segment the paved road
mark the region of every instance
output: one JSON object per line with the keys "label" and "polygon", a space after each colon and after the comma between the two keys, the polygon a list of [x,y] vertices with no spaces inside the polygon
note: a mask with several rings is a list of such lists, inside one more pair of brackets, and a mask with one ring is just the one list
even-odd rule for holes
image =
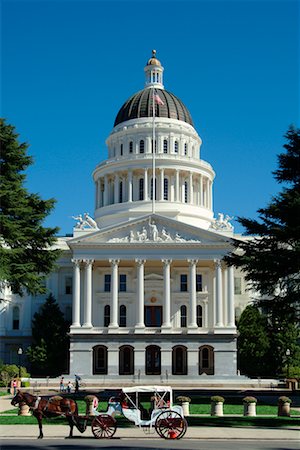
{"label": "paved road", "polygon": [[55,439],[33,440],[16,440],[2,441],[1,450],[35,450],[39,449],[48,450],[85,450],[98,449],[107,450],[111,449],[118,450],[154,450],[158,449],[171,450],[264,450],[299,450],[300,446],[298,442],[285,440],[281,441],[275,440],[261,441],[263,440],[222,440],[218,439],[214,440],[183,439],[178,441],[152,440],[148,438],[142,439],[121,439],[101,440],[97,440],[83,437],[70,440],[69,439],[59,440]]}

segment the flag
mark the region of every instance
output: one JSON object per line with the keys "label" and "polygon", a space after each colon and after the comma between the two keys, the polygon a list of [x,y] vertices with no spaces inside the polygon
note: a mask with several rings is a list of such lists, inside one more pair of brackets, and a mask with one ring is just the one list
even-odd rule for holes
{"label": "flag", "polygon": [[164,105],[164,103],[161,99],[157,93],[154,94],[154,99],[157,104],[160,105]]}

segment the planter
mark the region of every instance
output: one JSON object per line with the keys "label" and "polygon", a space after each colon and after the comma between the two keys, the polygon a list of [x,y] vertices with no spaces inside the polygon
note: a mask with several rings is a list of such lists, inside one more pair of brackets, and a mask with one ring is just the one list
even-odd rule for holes
{"label": "planter", "polygon": [[285,416],[290,417],[290,402],[280,402],[278,405],[278,416]]}
{"label": "planter", "polygon": [[19,404],[19,408],[18,415],[23,416],[29,416],[31,415],[30,410],[28,405],[22,402]]}
{"label": "planter", "polygon": [[187,400],[186,402],[182,402],[181,404],[183,411],[183,415],[185,416],[189,416],[189,403]]}
{"label": "planter", "polygon": [[93,416],[97,415],[98,399],[97,397],[92,395],[87,395],[84,400],[86,401],[86,415]]}
{"label": "planter", "polygon": [[245,416],[249,416],[253,417],[256,416],[256,404],[255,402],[249,403],[244,402],[243,404],[244,406],[244,411],[243,415]]}
{"label": "planter", "polygon": [[211,404],[211,416],[223,416],[223,402],[219,401],[219,402],[212,401]]}

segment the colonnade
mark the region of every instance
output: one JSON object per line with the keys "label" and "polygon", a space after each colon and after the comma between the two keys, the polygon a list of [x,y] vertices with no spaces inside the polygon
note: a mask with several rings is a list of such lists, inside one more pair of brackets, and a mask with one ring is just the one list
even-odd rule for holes
{"label": "colonnade", "polygon": [[[72,327],[77,327],[92,328],[92,267],[95,260],[89,259],[73,259],[74,268],[73,285],[73,308]],[[214,328],[235,327],[234,312],[234,282],[233,267],[223,267],[220,260],[215,260],[215,267],[214,312]],[[146,259],[135,258],[137,278],[136,303],[136,323],[135,328],[137,331],[145,328],[144,311],[145,300],[144,279],[144,270]],[[172,329],[171,318],[171,259],[162,259],[163,269],[163,321],[161,331]],[[188,329],[194,330],[198,327],[196,322],[197,312],[196,272],[198,260],[194,259],[188,259],[189,269],[189,304]],[[109,262],[111,266],[111,289],[110,293],[111,297],[111,309],[109,330],[115,330],[119,328],[118,319],[119,302],[118,299],[118,279],[119,259],[110,259]],[[84,280],[84,284],[83,289],[81,289],[81,278]],[[80,313],[81,309],[84,313],[81,321]],[[226,317],[224,317],[224,305],[226,308]],[[85,272],[83,278],[81,275],[81,271]],[[81,308],[81,300],[83,303],[83,308]],[[81,299],[81,292],[84,294]]]}
{"label": "colonnade", "polygon": [[[207,176],[191,171],[175,169],[170,169],[166,167],[161,167],[156,169],[156,201],[164,201],[164,200],[191,204],[207,208],[212,210],[212,180]],[[96,208],[100,208],[112,204],[137,201],[141,200],[146,201],[151,200],[152,173],[152,169],[146,168],[134,170],[123,171],[107,174],[99,178],[96,182]],[[142,178],[143,188],[141,193],[140,182]]]}

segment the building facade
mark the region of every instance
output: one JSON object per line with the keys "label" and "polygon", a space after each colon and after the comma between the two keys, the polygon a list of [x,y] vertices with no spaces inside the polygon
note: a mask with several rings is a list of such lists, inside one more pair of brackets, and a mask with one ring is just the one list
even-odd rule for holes
{"label": "building facade", "polygon": [[[201,159],[201,139],[194,127],[190,113],[180,99],[165,89],[163,83],[163,68],[154,51],[145,68],[145,87],[128,99],[118,112],[113,129],[107,140],[108,158],[97,166],[93,173],[95,188],[95,211],[93,220],[88,214],[78,216],[72,237],[59,238],[57,243],[63,251],[58,270],[48,278],[47,287],[57,299],[66,317],[72,320],[70,331],[70,374],[78,373],[87,378],[98,378],[104,385],[114,381],[121,384],[136,383],[200,383],[205,377],[231,379],[237,376],[235,312],[239,314],[248,301],[243,276],[224,264],[223,258],[231,249],[230,238],[234,235],[229,217],[219,213],[215,219],[213,208],[213,185],[215,174],[210,164]],[[19,345],[26,346],[31,342],[31,318],[45,299],[45,295],[20,301],[6,292],[1,303],[0,328],[3,337],[1,351],[3,358],[12,360]]]}

